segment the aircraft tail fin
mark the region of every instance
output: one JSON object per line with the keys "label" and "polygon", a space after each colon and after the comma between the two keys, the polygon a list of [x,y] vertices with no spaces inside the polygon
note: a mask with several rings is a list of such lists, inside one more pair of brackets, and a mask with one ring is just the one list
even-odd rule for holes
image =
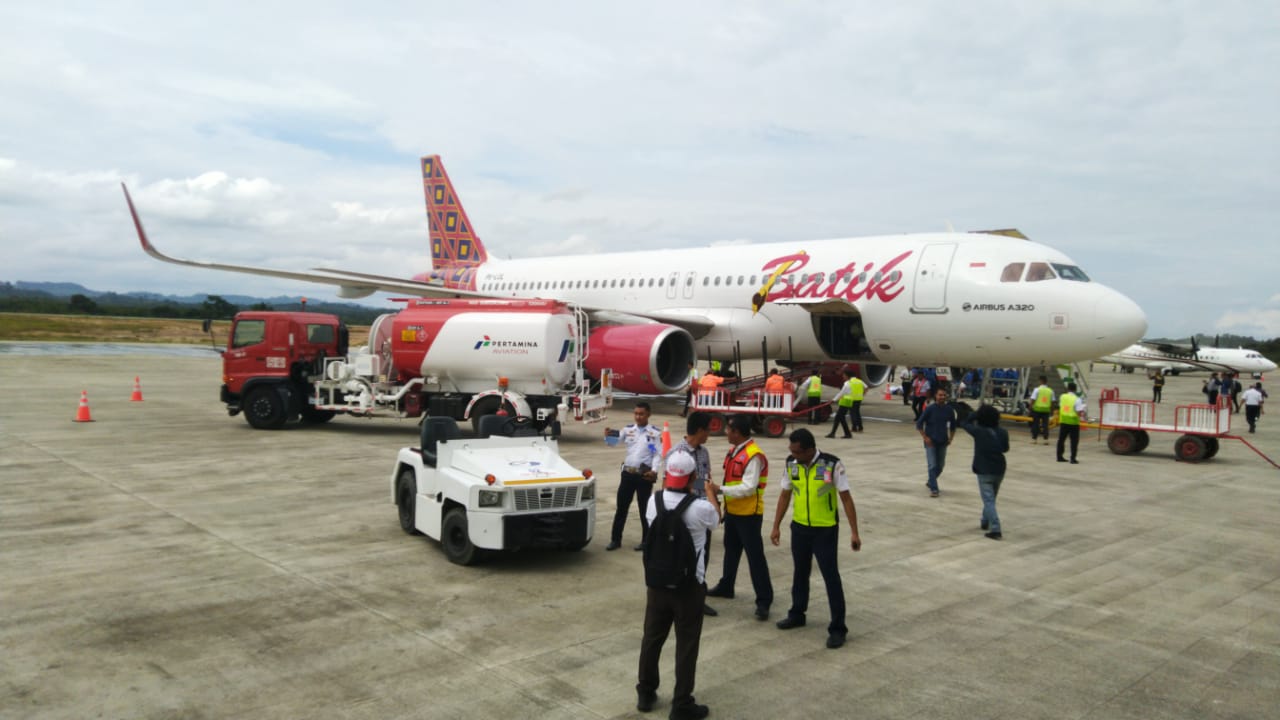
{"label": "aircraft tail fin", "polygon": [[481,241],[475,233],[444,167],[439,155],[422,156],[421,163],[434,277],[444,281],[447,286],[474,290],[475,270],[489,258]]}

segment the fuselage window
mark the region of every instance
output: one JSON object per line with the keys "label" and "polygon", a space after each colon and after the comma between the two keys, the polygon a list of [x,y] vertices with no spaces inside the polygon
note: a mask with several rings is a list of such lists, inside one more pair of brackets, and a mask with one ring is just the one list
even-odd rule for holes
{"label": "fuselage window", "polygon": [[1022,275],[1025,264],[1020,262],[1016,262],[1006,265],[1001,274],[1001,282],[1005,283],[1012,282],[1018,282]]}
{"label": "fuselage window", "polygon": [[883,277],[883,273],[879,271],[873,276],[873,280],[877,283],[881,281]]}
{"label": "fuselage window", "polygon": [[718,287],[720,284],[721,279],[719,275],[714,278],[714,282],[713,284]]}
{"label": "fuselage window", "polygon": [[658,278],[657,281],[657,286],[659,287],[663,287],[664,285],[664,278]]}
{"label": "fuselage window", "polygon": [[745,277],[743,276],[738,276],[737,283],[740,286],[744,284],[745,284]]}
{"label": "fuselage window", "polygon": [[1026,278],[1026,282],[1033,282],[1054,279],[1055,276],[1048,263],[1036,262],[1032,262],[1029,267]]}
{"label": "fuselage window", "polygon": [[756,275],[752,275],[749,280],[749,284],[753,286],[757,285],[757,277]]}
{"label": "fuselage window", "polygon": [[861,283],[865,283],[867,279],[867,274],[864,272],[860,273],[860,274],[858,278],[858,282]]}
{"label": "fuselage window", "polygon": [[1065,280],[1087,282],[1090,280],[1083,270],[1076,266],[1060,264],[1055,263],[1051,266],[1056,270],[1059,277]]}
{"label": "fuselage window", "polygon": [[710,281],[710,277],[708,276],[704,276],[703,283],[704,287],[709,285]]}
{"label": "fuselage window", "polygon": [[[692,287],[694,283],[694,277],[691,272],[686,279],[686,287]],[[704,277],[704,285],[706,284],[706,280]]]}

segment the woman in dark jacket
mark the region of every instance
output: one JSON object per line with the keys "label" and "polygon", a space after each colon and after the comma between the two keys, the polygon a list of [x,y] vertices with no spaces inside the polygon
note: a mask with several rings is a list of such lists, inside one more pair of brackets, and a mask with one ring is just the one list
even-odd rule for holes
{"label": "woman in dark jacket", "polygon": [[984,537],[995,540],[1002,539],[1001,525],[996,510],[996,500],[1006,469],[1004,453],[1009,450],[1008,432],[999,426],[1000,414],[994,406],[982,405],[961,424],[962,429],[971,435],[974,441],[974,456],[972,470],[976,474],[983,505],[981,528],[988,531]]}

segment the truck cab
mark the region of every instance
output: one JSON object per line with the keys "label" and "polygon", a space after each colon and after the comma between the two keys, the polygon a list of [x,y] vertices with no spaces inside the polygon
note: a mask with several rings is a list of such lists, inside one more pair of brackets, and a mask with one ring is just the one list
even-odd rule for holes
{"label": "truck cab", "polygon": [[333,417],[333,412],[313,410],[307,403],[306,377],[321,367],[324,358],[346,355],[348,330],[336,316],[319,313],[263,311],[246,311],[235,316],[227,347],[223,354],[223,380],[221,398],[233,416],[243,411],[251,426],[261,429],[276,429],[298,415],[311,422],[323,422]]}

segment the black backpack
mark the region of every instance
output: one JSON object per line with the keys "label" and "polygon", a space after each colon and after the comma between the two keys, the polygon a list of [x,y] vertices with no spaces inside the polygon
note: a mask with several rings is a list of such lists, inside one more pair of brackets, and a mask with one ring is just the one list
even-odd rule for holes
{"label": "black backpack", "polygon": [[655,519],[648,529],[643,555],[646,585],[653,588],[682,589],[692,586],[696,581],[696,569],[697,555],[691,534],[683,519],[684,512],[695,499],[693,495],[686,495],[674,509],[668,511],[660,491],[652,496],[651,502],[657,502]]}

